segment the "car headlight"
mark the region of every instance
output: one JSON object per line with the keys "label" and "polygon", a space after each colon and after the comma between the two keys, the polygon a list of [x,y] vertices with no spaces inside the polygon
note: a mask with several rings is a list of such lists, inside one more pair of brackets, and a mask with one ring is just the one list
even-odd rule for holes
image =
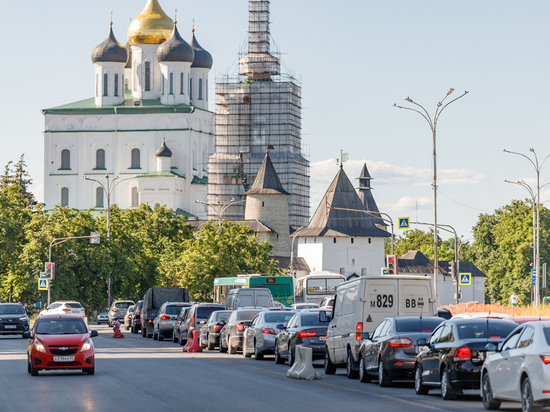
{"label": "car headlight", "polygon": [[35,349],[40,352],[46,353],[46,350],[43,344],[37,339],[35,339],[34,344]]}
{"label": "car headlight", "polygon": [[29,322],[28,321],[28,317],[24,316],[26,317],[22,317],[18,319],[20,320]]}
{"label": "car headlight", "polygon": [[81,349],[81,352],[83,352],[91,349],[92,345],[92,341],[91,338],[88,338],[86,342],[83,345]]}

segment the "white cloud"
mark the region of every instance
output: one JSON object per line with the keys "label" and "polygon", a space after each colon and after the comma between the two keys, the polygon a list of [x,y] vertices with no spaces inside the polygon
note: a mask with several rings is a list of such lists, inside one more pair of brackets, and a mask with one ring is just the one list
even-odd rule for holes
{"label": "white cloud", "polygon": [[406,210],[422,209],[424,210],[429,209],[433,209],[433,200],[426,198],[415,198],[408,196],[398,199],[395,203],[387,204],[380,204],[379,207],[382,210],[390,212],[398,212]]}
{"label": "white cloud", "polygon": [[38,185],[32,185],[29,189],[29,190],[34,196],[36,201],[40,203],[44,203],[44,187],[43,183]]}

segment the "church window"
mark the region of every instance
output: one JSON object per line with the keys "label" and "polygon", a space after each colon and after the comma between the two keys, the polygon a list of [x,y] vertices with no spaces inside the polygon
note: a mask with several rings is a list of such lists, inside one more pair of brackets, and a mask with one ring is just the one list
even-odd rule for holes
{"label": "church window", "polygon": [[105,169],[105,150],[103,149],[98,149],[96,152],[96,169]]}
{"label": "church window", "polygon": [[262,203],[262,207],[264,207],[265,206],[263,200]]}
{"label": "church window", "polygon": [[344,275],[345,273],[345,268],[341,267],[340,270],[340,274]]}
{"label": "church window", "polygon": [[119,84],[119,79],[118,74],[115,74],[114,77],[114,96],[119,96],[119,90],[118,92]]}
{"label": "church window", "polygon": [[205,89],[206,100],[208,100],[208,79],[206,79],[206,91]]}
{"label": "church window", "polygon": [[355,259],[352,259],[352,266],[355,266]]}
{"label": "church window", "polygon": [[336,238],[333,238],[333,243],[336,243]]}
{"label": "church window", "polygon": [[180,94],[184,94],[184,73],[182,73],[184,72],[180,73]]}
{"label": "church window", "polygon": [[131,191],[131,207],[135,207],[134,208],[139,206],[139,196],[137,187],[133,187]]}
{"label": "church window", "polygon": [[351,242],[353,245],[354,241],[354,238],[351,238]]}
{"label": "church window", "polygon": [[67,187],[63,187],[61,190],[61,206],[64,207],[69,205],[69,190]]}
{"label": "church window", "polygon": [[96,97],[99,97],[99,74],[96,73]]}
{"label": "church window", "polygon": [[161,94],[164,95],[165,91],[165,79],[164,74],[161,73]]}
{"label": "church window", "polygon": [[169,77],[170,87],[169,85],[169,90],[170,94],[174,94],[174,82],[173,73],[170,73]]}
{"label": "church window", "polygon": [[151,89],[151,69],[150,62],[145,62],[145,91],[150,91]]}
{"label": "church window", "polygon": [[192,101],[193,97],[193,90],[192,79],[189,79],[189,92],[190,98]]}
{"label": "church window", "polygon": [[371,238],[368,238],[368,242],[370,245],[371,241]]}
{"label": "church window", "polygon": [[96,190],[96,203],[95,207],[98,208],[103,208],[104,206],[104,191],[102,187],[97,187]]}
{"label": "church window", "polygon": [[140,150],[136,148],[133,148],[131,152],[131,167],[132,169],[136,168],[140,168]]}
{"label": "church window", "polygon": [[103,96],[108,96],[108,74],[106,73],[104,74],[103,91]]}
{"label": "church window", "polygon": [[367,275],[366,274],[366,268],[361,268],[361,276]]}
{"label": "church window", "polygon": [[203,85],[202,80],[203,79],[199,79],[199,92],[198,90],[199,95],[198,99],[201,100],[202,100]]}
{"label": "church window", "polygon": [[70,151],[67,149],[63,149],[61,152],[61,169],[70,169]]}

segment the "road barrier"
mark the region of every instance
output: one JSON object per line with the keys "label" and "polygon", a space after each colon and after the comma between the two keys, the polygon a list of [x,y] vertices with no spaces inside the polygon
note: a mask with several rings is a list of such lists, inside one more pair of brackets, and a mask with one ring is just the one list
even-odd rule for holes
{"label": "road barrier", "polygon": [[188,335],[188,339],[186,344],[183,348],[183,352],[193,353],[198,352],[202,352],[202,348],[199,344],[198,339],[198,331],[194,331],[193,330],[191,336]]}
{"label": "road barrier", "polygon": [[112,338],[124,338],[124,336],[120,330],[120,326],[119,328],[120,323],[118,321],[114,321],[116,322],[113,322],[113,328],[114,332],[112,336]]}
{"label": "road barrier", "polygon": [[312,362],[312,348],[306,347],[302,345],[297,345],[296,347],[295,360],[293,365],[287,372],[287,378],[310,380],[321,379],[318,373],[314,370]]}

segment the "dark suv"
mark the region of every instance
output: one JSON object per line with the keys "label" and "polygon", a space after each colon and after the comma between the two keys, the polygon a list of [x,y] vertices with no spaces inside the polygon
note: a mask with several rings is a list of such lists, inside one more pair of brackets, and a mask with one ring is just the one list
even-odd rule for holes
{"label": "dark suv", "polygon": [[20,335],[29,330],[29,317],[33,313],[29,311],[26,312],[24,307],[19,303],[0,303],[0,335],[20,334]]}
{"label": "dark suv", "polygon": [[228,309],[224,305],[212,303],[200,303],[193,306],[189,309],[180,323],[178,330],[178,336],[179,334],[182,343],[186,343],[188,337],[194,330],[199,331],[208,318],[213,312]]}
{"label": "dark suv", "polygon": [[141,319],[140,315],[142,306],[143,304],[143,300],[139,300],[136,305],[133,313],[132,311],[132,316],[130,322],[130,327],[132,334],[136,334],[140,331],[141,327]]}

